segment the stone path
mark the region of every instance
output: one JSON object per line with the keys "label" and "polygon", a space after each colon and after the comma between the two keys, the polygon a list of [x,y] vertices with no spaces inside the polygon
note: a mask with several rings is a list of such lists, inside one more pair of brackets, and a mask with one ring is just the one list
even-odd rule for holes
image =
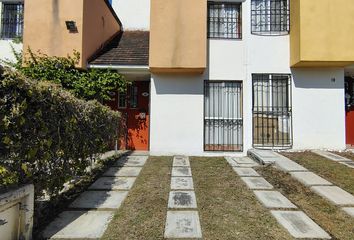
{"label": "stone path", "polygon": [[[289,159],[284,156],[269,150],[257,150],[253,149],[249,151],[251,156],[263,163],[270,158],[274,161],[275,166],[285,172],[288,172],[292,177],[311,189],[315,193],[326,199],[333,204],[342,207],[343,211],[354,217],[350,209],[354,209],[354,196],[342,189],[334,185],[330,182],[323,178],[308,170],[299,164]],[[343,163],[347,163],[352,160],[348,159],[329,152],[321,151],[316,150],[315,153],[337,162]]]}
{"label": "stone path", "polygon": [[133,156],[124,156],[118,159],[116,163],[103,174],[104,176],[100,178],[95,182],[70,205],[68,210],[61,213],[53,222],[48,225],[42,234],[43,238],[48,239],[97,239],[101,238],[105,231],[115,212],[121,205],[127,196],[141,170],[149,156],[141,156],[135,155]]}
{"label": "stone path", "polygon": [[165,238],[172,238],[176,239],[181,238],[202,238],[202,234],[197,206],[197,202],[195,194],[189,158],[184,156],[174,156],[171,177],[171,189],[168,202],[168,210],[166,219],[165,232],[164,234]]}
{"label": "stone path", "polygon": [[351,168],[354,168],[354,161],[352,161],[352,160],[336,154],[331,152],[319,150],[313,150],[312,152],[328,159],[339,163]]}
{"label": "stone path", "polygon": [[[331,239],[330,235],[327,233],[303,212],[297,210],[297,206],[278,191],[273,190],[273,186],[257,173],[252,167],[259,165],[250,158],[242,158],[226,157],[226,159],[233,169],[251,190],[253,190],[256,197],[262,204],[266,208],[271,210],[271,213],[282,226],[295,238],[300,238]],[[275,156],[270,153],[262,152],[261,154],[266,155],[269,160],[261,161],[268,164],[271,162],[270,159],[275,160]],[[292,168],[299,169],[299,166],[290,164]]]}

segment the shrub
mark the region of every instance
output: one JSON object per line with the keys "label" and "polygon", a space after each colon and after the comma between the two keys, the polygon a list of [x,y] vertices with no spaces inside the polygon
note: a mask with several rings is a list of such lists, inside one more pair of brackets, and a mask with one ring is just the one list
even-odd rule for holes
{"label": "shrub", "polygon": [[16,72],[6,71],[0,79],[0,185],[4,186],[14,183],[21,184],[31,182],[35,184],[36,194],[41,195],[45,189],[52,197],[62,189],[63,184],[75,176],[83,174],[91,163],[90,158],[96,154],[104,151],[111,142],[116,138],[120,114],[115,112],[95,101],[86,101],[77,99],[70,93],[64,90],[58,85],[48,82],[31,80]]}

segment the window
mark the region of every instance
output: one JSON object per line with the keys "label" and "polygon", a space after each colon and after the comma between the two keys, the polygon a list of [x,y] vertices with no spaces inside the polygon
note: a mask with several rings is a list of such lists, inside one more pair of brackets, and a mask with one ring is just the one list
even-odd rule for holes
{"label": "window", "polygon": [[242,100],[242,82],[230,81],[205,81],[204,92],[204,151],[242,151],[243,147],[243,133]]}
{"label": "window", "polygon": [[138,106],[138,87],[136,86],[131,86],[130,93],[130,108],[137,108]]}
{"label": "window", "polygon": [[252,33],[260,35],[285,35],[289,33],[290,15],[289,4],[289,0],[252,0],[251,13],[251,17]]}
{"label": "window", "polygon": [[3,3],[2,7],[1,20],[1,38],[4,39],[10,39],[18,37],[22,37],[23,31],[23,3]]}
{"label": "window", "polygon": [[118,95],[118,108],[126,108],[127,106],[127,94],[124,92],[119,92]]}
{"label": "window", "polygon": [[292,145],[292,125],[291,82],[291,76],[283,74],[252,74],[253,86],[253,143],[254,147],[287,148]]}
{"label": "window", "polygon": [[242,39],[241,18],[241,3],[234,3],[212,2],[208,2],[208,38],[236,39]]}

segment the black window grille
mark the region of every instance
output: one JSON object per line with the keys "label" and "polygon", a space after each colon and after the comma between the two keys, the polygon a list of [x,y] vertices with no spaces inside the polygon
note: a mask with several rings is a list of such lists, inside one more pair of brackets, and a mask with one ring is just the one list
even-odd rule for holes
{"label": "black window grille", "polygon": [[1,38],[4,39],[12,39],[18,37],[22,37],[23,33],[23,15],[24,7],[23,3],[3,3],[2,7],[1,20]]}
{"label": "black window grille", "polygon": [[230,81],[210,81],[206,80],[204,87],[204,151],[243,151],[243,125],[242,92],[242,82]]}
{"label": "black window grille", "polygon": [[253,34],[262,35],[285,35],[289,33],[290,29],[290,15],[289,0],[252,0],[251,7],[251,28]]}
{"label": "black window grille", "polygon": [[253,84],[253,146],[261,148],[290,148],[292,145],[292,105],[291,82],[291,75],[277,74],[252,74]]}
{"label": "black window grille", "polygon": [[241,39],[242,37],[241,10],[241,3],[212,2],[208,2],[208,38],[234,39]]}

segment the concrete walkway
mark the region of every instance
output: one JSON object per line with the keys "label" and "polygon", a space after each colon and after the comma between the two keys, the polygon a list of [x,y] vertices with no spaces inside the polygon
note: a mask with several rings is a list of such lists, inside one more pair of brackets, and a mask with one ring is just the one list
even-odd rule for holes
{"label": "concrete walkway", "polygon": [[135,181],[147,160],[149,156],[141,156],[135,155],[133,156],[124,156],[118,159],[116,163],[108,171],[103,174],[104,176],[100,178],[95,182],[70,205],[68,210],[61,213],[53,222],[48,225],[41,236],[46,239],[100,239],[104,233],[115,212],[121,205],[127,196]]}
{"label": "concrete walkway", "polygon": [[173,160],[173,164],[171,178],[171,190],[169,195],[167,216],[166,221],[164,237],[176,239],[183,238],[202,238],[202,234],[197,206],[197,202],[193,182],[192,173],[190,165],[189,158],[184,156],[175,156]]}
{"label": "concrete walkway", "polygon": [[[242,158],[226,157],[227,162],[229,163],[236,173],[254,193],[256,197],[262,204],[266,208],[270,210],[271,214],[275,217],[279,224],[283,226],[294,238],[321,239],[331,239],[328,233],[327,233],[303,212],[298,210],[296,205],[279,192],[274,190],[273,186],[257,173],[252,167],[259,165],[250,158]],[[271,163],[269,159],[274,159],[273,155],[269,153],[266,153],[268,159],[264,160],[267,164]]]}
{"label": "concrete walkway", "polygon": [[[259,161],[263,163],[267,161],[270,157],[277,168],[285,172],[288,172],[292,177],[311,189],[315,193],[326,199],[333,204],[342,207],[343,211],[344,211],[353,217],[354,205],[354,196],[323,178],[308,170],[299,164],[289,159],[284,156],[272,151],[258,150],[252,149],[250,151],[250,155]],[[336,155],[335,157],[331,152],[329,155],[325,153],[329,157],[331,157],[333,161],[338,161],[336,162],[344,161],[343,157]],[[321,152],[317,151],[315,152],[319,154],[324,154]]]}
{"label": "concrete walkway", "polygon": [[331,152],[320,150],[313,150],[312,152],[316,154],[326,158],[335,162],[337,162],[346,166],[350,168],[354,168],[354,161],[352,161],[352,160],[339,155]]}

